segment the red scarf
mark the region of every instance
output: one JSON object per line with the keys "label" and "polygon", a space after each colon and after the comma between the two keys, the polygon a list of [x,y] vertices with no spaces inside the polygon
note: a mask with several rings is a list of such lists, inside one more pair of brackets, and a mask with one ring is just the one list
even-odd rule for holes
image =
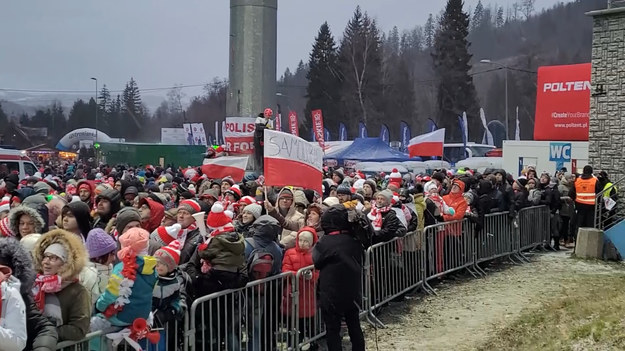
{"label": "red scarf", "polygon": [[58,292],[62,290],[62,278],[58,275],[47,275],[37,274],[32,291],[38,308],[43,311],[45,304],[45,293],[54,293]]}
{"label": "red scarf", "polygon": [[385,207],[380,208],[376,206],[373,207],[367,217],[371,220],[374,230],[377,231],[381,230],[383,221],[382,215],[392,210],[390,205]]}
{"label": "red scarf", "polygon": [[197,229],[197,224],[194,222],[186,228],[182,229],[179,231],[177,239],[179,239],[184,236],[186,237],[186,234],[196,229]]}

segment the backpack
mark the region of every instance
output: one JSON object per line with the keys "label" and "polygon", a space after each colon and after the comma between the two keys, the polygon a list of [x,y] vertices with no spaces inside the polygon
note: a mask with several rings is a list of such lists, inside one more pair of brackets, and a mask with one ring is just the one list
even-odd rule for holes
{"label": "backpack", "polygon": [[[257,246],[253,237],[245,240],[251,245],[253,249],[247,260],[246,268],[249,281],[264,279],[271,276],[274,262],[274,256],[265,249],[267,248]],[[264,288],[263,284],[256,285],[257,291],[263,292]]]}
{"label": "backpack", "polygon": [[370,221],[365,214],[361,211],[354,209],[348,209],[348,221],[350,225],[350,232],[360,243],[365,250],[372,245],[372,239],[374,231]]}

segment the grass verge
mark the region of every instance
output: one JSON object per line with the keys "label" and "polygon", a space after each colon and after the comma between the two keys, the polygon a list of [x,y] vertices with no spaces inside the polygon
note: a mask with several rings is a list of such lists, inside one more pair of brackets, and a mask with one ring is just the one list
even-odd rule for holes
{"label": "grass verge", "polygon": [[541,305],[528,308],[512,323],[498,330],[478,349],[483,350],[569,350],[573,351],[584,350],[625,350],[625,276],[622,271],[615,271],[614,274],[582,274],[575,276],[561,277],[553,282],[561,286],[561,292],[552,296],[545,296]]}

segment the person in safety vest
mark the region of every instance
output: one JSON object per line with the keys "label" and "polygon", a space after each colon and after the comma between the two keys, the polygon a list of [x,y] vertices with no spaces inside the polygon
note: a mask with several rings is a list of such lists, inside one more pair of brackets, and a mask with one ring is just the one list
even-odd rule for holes
{"label": "person in safety vest", "polygon": [[[601,191],[603,199],[609,198],[615,202],[618,202],[618,190],[616,186],[611,182],[606,171],[600,171],[597,176],[598,181],[602,190]],[[602,217],[602,221],[605,225],[605,229],[611,227],[615,221],[615,217],[617,213],[617,206],[616,204],[609,210],[603,206],[601,213]]]}
{"label": "person in safety vest", "polygon": [[577,223],[578,227],[594,227],[596,196],[602,189],[600,182],[593,175],[593,169],[590,165],[586,165],[583,169],[583,173],[580,177],[576,179],[573,187],[569,196],[575,201],[575,205],[577,217]]}

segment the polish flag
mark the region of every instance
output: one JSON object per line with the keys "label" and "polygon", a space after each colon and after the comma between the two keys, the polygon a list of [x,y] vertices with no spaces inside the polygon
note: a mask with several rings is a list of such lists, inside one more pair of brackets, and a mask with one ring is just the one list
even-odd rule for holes
{"label": "polish flag", "polygon": [[410,157],[421,156],[443,156],[443,147],[445,136],[445,128],[441,129],[438,129],[432,132],[417,136],[411,139],[407,148],[409,153]]}
{"label": "polish flag", "polygon": [[264,168],[265,184],[269,186],[296,186],[308,189],[316,190],[321,194],[322,182],[322,167],[323,150],[319,146],[309,142],[292,134],[264,129]]}
{"label": "polish flag", "polygon": [[239,182],[243,179],[247,165],[248,160],[247,156],[243,157],[225,156],[216,158],[204,159],[203,164],[201,167],[202,173],[206,175],[210,179],[217,179],[224,178],[228,176],[232,177],[235,182]]}

